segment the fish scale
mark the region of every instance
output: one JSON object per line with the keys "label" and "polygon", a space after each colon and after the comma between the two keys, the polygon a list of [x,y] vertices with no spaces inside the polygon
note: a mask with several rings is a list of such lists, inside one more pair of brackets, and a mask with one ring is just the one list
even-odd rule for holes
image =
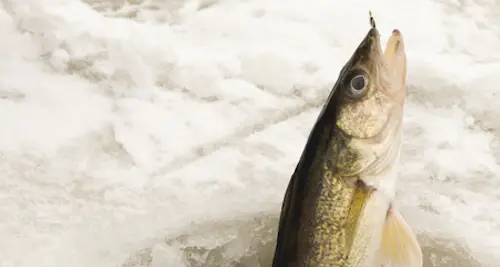
{"label": "fish scale", "polygon": [[[357,194],[357,190],[346,184],[343,178],[339,179],[338,174],[345,172],[344,168],[350,168],[356,160],[355,152],[346,146],[337,145],[349,143],[342,140],[332,140],[323,154],[317,154],[313,166],[318,166],[313,168],[308,176],[309,184],[306,190],[308,193],[303,202],[303,210],[307,211],[302,215],[301,222],[301,230],[305,236],[299,246],[298,255],[305,255],[298,262],[304,262],[309,266],[342,266],[346,264],[349,253],[348,238],[349,224],[355,223],[356,216],[352,212],[351,205]],[[341,155],[333,166],[331,159],[336,157],[332,155]],[[329,262],[337,262],[337,265],[330,265]]]}

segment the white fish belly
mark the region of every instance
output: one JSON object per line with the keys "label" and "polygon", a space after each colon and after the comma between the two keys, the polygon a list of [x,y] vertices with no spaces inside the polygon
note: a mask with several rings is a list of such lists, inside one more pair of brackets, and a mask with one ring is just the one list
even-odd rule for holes
{"label": "white fish belly", "polygon": [[358,224],[349,257],[350,261],[350,266],[355,267],[376,267],[380,266],[380,259],[379,252],[383,228],[386,220],[387,212],[390,206],[390,199],[385,195],[375,191],[370,196],[368,200],[367,200],[358,220]]}

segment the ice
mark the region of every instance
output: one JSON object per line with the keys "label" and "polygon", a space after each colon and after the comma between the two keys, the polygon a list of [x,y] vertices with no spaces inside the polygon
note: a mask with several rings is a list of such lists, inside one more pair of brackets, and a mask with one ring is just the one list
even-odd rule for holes
{"label": "ice", "polygon": [[0,136],[0,266],[32,267],[75,266],[268,266],[272,256],[279,209],[288,180],[315,119],[340,70],[368,29],[368,9],[373,11],[384,42],[395,27],[402,31],[408,56],[408,94],[405,112],[405,138],[398,185],[397,204],[424,246],[425,266],[500,266],[500,230],[500,92],[498,74],[500,70],[500,2],[491,0],[441,1],[386,1],[226,0],[121,0],[5,0],[0,3],[0,122],[3,127]]}

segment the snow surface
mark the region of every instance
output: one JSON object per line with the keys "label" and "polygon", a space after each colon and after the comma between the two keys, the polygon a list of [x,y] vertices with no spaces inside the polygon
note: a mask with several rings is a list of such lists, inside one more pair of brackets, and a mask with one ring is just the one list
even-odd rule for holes
{"label": "snow surface", "polygon": [[1,0],[0,9],[0,215],[0,267],[212,266],[268,266],[271,258],[278,214],[285,188],[314,121],[341,68],[368,30],[368,9],[372,9],[385,42],[394,27],[403,31],[408,57],[408,99],[405,114],[405,137],[397,203],[424,246],[426,266],[500,266],[500,87],[500,4],[497,0],[421,1],[239,0],[121,0]]}

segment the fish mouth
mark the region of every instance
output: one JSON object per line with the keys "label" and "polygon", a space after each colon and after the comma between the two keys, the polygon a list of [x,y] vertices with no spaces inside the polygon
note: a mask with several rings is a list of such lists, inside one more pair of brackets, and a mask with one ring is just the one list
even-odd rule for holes
{"label": "fish mouth", "polygon": [[404,98],[404,90],[406,83],[406,57],[403,39],[401,32],[397,29],[394,29],[391,36],[387,42],[386,48],[383,56],[385,64],[388,70],[389,75],[392,85],[390,88],[386,88],[386,92],[385,93],[393,97],[400,102],[402,102]]}
{"label": "fish mouth", "polygon": [[391,95],[397,90],[405,86],[406,68],[406,57],[403,39],[401,32],[397,29],[393,29],[391,36],[388,40],[384,51],[382,51],[380,36],[378,29],[374,27],[372,27],[361,42],[353,56],[349,65],[353,66],[354,64],[365,65],[369,67],[382,61],[386,67],[389,75],[389,78],[393,85],[387,93]]}

